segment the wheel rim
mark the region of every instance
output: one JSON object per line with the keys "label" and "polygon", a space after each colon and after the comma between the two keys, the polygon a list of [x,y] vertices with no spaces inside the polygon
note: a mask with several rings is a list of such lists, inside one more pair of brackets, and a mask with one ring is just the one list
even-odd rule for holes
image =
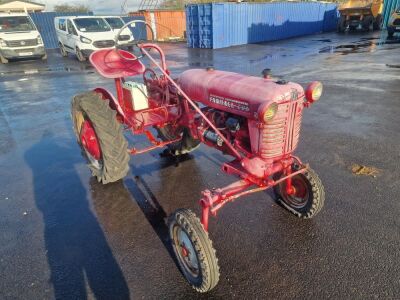
{"label": "wheel rim", "polygon": [[296,176],[292,178],[292,185],[294,192],[293,194],[289,195],[286,191],[286,184],[284,184],[282,190],[285,202],[291,206],[298,209],[304,208],[307,204],[309,200],[309,187],[307,183],[303,178],[302,176]]}
{"label": "wheel rim", "polygon": [[191,240],[187,233],[179,226],[175,226],[173,233],[174,244],[175,244],[177,255],[178,253],[178,258],[182,263],[186,271],[190,273],[194,277],[198,277],[200,273],[200,268],[196,252]]}
{"label": "wheel rim", "polygon": [[79,127],[80,128],[79,132],[80,132],[79,136],[80,140],[82,146],[85,151],[86,155],[92,166],[100,170],[102,165],[101,160],[101,150],[99,142],[94,129],[90,121],[83,118],[82,115],[81,120]]}
{"label": "wheel rim", "polygon": [[76,52],[77,54],[78,60],[83,61],[84,59],[83,55],[80,49],[75,50],[78,52]]}

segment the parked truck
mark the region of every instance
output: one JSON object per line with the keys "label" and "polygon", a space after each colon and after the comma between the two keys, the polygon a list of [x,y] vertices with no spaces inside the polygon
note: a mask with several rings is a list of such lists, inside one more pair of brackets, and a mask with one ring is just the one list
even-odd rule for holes
{"label": "parked truck", "polygon": [[350,30],[362,29],[366,31],[378,30],[382,30],[382,25],[383,17],[382,19],[383,0],[350,0],[345,2],[339,6],[340,16],[337,28],[339,32],[345,32],[347,29]]}

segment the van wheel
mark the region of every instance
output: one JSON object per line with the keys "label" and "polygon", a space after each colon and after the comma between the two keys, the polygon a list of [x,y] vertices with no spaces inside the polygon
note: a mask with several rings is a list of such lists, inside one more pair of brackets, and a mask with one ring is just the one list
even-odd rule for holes
{"label": "van wheel", "polygon": [[67,51],[65,49],[64,45],[61,43],[59,43],[60,52],[62,57],[67,57],[68,55]]}
{"label": "van wheel", "polygon": [[81,62],[82,62],[86,61],[86,57],[83,55],[82,51],[78,48],[76,48],[76,53],[77,59]]}
{"label": "van wheel", "polygon": [[9,62],[8,59],[4,58],[1,54],[0,56],[0,62],[4,64],[7,64]]}

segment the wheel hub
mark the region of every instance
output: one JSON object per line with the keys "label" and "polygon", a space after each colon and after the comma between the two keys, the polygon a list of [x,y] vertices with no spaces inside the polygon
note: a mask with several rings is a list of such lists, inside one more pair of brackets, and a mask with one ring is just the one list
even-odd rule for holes
{"label": "wheel hub", "polygon": [[308,198],[308,188],[306,182],[299,177],[293,177],[291,187],[288,191],[286,185],[284,185],[283,189],[284,197],[288,203],[292,206],[297,208],[301,208],[305,206],[307,204]]}
{"label": "wheel hub", "polygon": [[81,142],[83,146],[87,153],[91,155],[95,160],[100,160],[101,156],[101,153],[99,144],[94,129],[91,124],[88,120],[85,120],[82,125],[81,133],[80,136]]}
{"label": "wheel hub", "polygon": [[179,252],[181,259],[184,264],[185,267],[189,272],[195,276],[197,276],[199,272],[199,265],[196,253],[192,243],[186,232],[180,228],[179,227],[177,234],[176,239],[177,237],[177,245],[179,248]]}

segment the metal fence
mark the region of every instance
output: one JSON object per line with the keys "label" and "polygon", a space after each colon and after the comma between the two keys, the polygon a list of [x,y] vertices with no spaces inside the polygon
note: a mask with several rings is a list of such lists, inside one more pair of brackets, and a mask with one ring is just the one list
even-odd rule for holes
{"label": "metal fence", "polygon": [[[58,48],[58,41],[56,32],[54,22],[55,17],[64,16],[82,16],[93,15],[93,13],[65,13],[47,12],[42,13],[31,13],[30,15],[41,35],[46,49],[53,49]],[[146,32],[146,28],[145,24],[141,23],[137,23],[134,27],[130,27],[130,31],[131,30],[135,39],[145,39],[147,35]],[[125,22],[136,20],[145,20],[144,17],[139,16],[137,17],[122,17]]]}

